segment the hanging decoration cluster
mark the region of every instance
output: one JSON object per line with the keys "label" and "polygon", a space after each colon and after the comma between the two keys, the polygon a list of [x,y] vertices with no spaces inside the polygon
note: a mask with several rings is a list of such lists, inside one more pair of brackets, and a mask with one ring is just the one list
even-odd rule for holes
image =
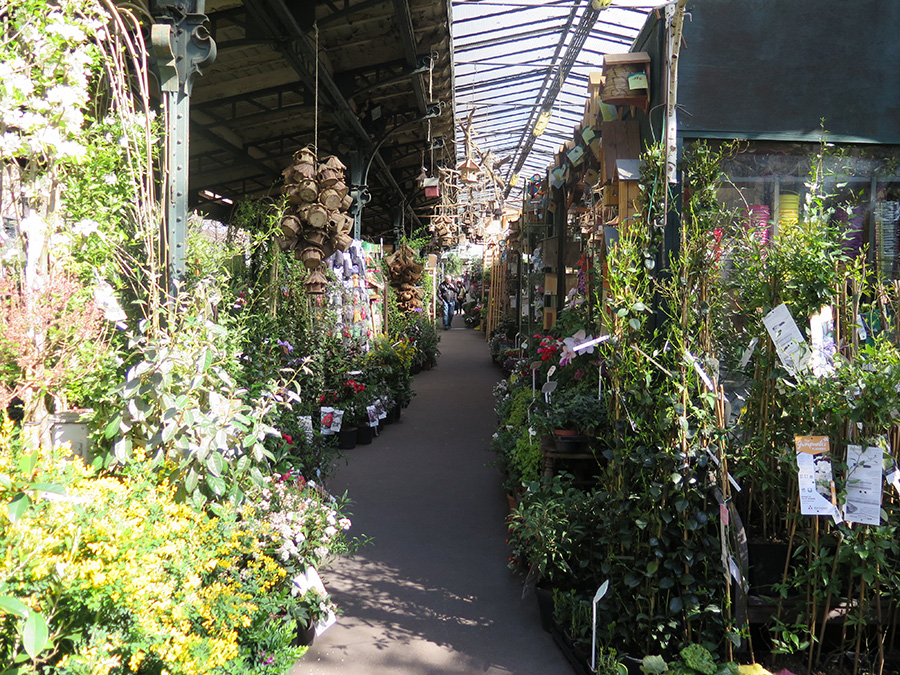
{"label": "hanging decoration cluster", "polygon": [[392,286],[395,290],[400,310],[404,312],[409,312],[421,308],[422,304],[423,289],[417,285],[421,278],[424,266],[416,260],[414,251],[408,246],[404,244],[393,254],[385,258],[386,269]]}
{"label": "hanging decoration cluster", "polygon": [[281,222],[281,237],[279,243],[282,251],[293,250],[296,258],[302,260],[307,267],[314,270],[307,283],[309,291],[317,293],[319,286],[324,287],[324,274],[317,268],[336,250],[346,251],[352,243],[353,218],[346,213],[352,204],[348,186],[344,182],[346,166],[336,157],[331,155],[318,163],[314,147],[308,146],[294,154],[291,165],[283,172],[285,183],[283,189],[289,203]]}
{"label": "hanging decoration cluster", "polygon": [[429,229],[435,236],[439,245],[443,248],[449,248],[458,240],[458,233],[454,218],[447,214],[439,214],[431,220]]}

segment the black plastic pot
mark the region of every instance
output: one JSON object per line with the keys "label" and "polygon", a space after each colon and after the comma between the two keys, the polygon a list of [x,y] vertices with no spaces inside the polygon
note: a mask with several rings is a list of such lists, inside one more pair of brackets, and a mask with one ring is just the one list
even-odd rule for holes
{"label": "black plastic pot", "polygon": [[341,430],[338,433],[338,446],[340,449],[347,450],[355,448],[357,441],[357,428],[349,426],[342,426]]}
{"label": "black plastic pot", "polygon": [[357,445],[367,445],[372,443],[376,431],[371,427],[367,425],[358,427],[356,439]]}

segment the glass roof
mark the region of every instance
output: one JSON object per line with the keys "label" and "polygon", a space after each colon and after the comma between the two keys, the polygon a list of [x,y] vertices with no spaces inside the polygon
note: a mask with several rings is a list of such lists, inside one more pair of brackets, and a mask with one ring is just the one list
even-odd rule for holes
{"label": "glass roof", "polygon": [[[470,157],[483,166],[488,154],[500,187],[488,186],[489,191],[515,208],[521,204],[521,191],[528,178],[537,173],[543,176],[561,145],[572,138],[574,126],[582,121],[589,73],[601,69],[604,54],[628,52],[650,10],[664,3],[644,0],[615,0],[603,10],[601,0],[532,0],[452,0],[456,119],[456,142],[459,163],[466,159],[467,147]],[[532,132],[542,110],[552,110],[545,132],[536,138]],[[518,173],[517,186],[509,187],[510,177]],[[486,195],[473,195],[478,202],[487,199]]]}

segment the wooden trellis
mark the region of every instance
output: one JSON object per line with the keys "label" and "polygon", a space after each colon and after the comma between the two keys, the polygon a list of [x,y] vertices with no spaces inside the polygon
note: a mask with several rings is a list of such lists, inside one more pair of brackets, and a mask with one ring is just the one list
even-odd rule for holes
{"label": "wooden trellis", "polygon": [[490,288],[487,300],[487,311],[485,333],[486,340],[490,337],[491,332],[498,326],[508,303],[506,284],[506,259],[501,255],[498,245],[490,245],[485,253],[484,269],[490,269]]}

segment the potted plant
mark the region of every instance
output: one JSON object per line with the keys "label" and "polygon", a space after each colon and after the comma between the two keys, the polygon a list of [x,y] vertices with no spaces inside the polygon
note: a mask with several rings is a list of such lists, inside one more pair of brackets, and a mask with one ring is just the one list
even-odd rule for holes
{"label": "potted plant", "polygon": [[576,452],[584,449],[587,445],[590,437],[606,424],[606,406],[596,393],[577,388],[567,388],[554,392],[541,414],[542,424],[552,435],[556,450],[562,452]]}

